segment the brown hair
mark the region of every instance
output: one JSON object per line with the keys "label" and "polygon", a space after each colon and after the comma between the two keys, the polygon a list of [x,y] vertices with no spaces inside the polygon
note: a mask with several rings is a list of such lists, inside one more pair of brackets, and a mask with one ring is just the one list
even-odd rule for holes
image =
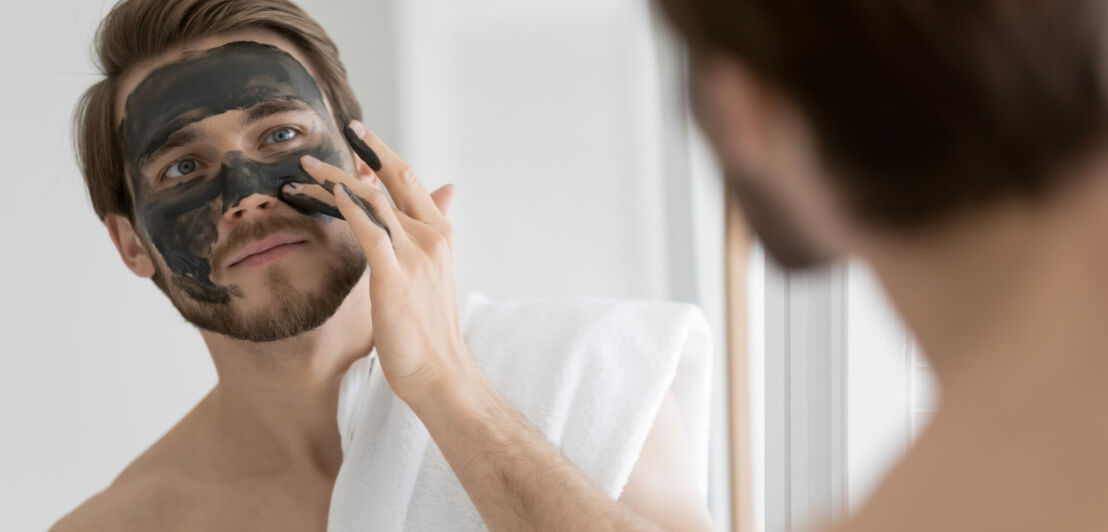
{"label": "brown hair", "polygon": [[88,89],[79,100],[75,114],[75,143],[78,158],[95,212],[102,219],[113,212],[133,218],[131,202],[125,180],[122,146],[114,122],[114,103],[119,81],[127,69],[172,47],[202,37],[238,30],[259,29],[272,31],[290,40],[306,57],[331,105],[338,123],[361,118],[361,109],[350,86],[336,46],[319,24],[293,3],[285,0],[125,0],[115,5],[99,26],[95,39],[96,59],[105,78]]}
{"label": "brown hair", "polygon": [[798,0],[659,0],[666,13],[688,40],[694,56],[721,53],[737,59],[793,99],[809,119],[836,184],[857,215],[871,222],[904,228],[919,225],[978,203],[1011,196],[1038,197],[1058,180],[1060,168],[1089,153],[1105,131],[1103,3],[1097,0],[1012,1],[1008,0]]}

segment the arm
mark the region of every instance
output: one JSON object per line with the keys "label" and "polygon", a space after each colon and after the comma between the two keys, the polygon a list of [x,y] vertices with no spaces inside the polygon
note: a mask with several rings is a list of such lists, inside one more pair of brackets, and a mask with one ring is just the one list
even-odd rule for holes
{"label": "arm", "polygon": [[699,496],[692,476],[679,412],[671,396],[667,394],[619,502],[612,501],[499,395],[481,374],[457,382],[482,383],[483,388],[467,390],[447,383],[439,393],[428,393],[409,402],[427,428],[490,529],[507,531],[530,530],[709,531],[714,529],[705,507]]}
{"label": "arm", "polygon": [[379,139],[354,122],[351,146],[367,163],[379,156],[378,176],[397,204],[394,208],[376,188],[334,167],[306,157],[301,164],[333,196],[308,188],[284,191],[288,195],[306,194],[335,203],[361,244],[370,267],[370,292],[375,341],[382,370],[394,392],[419,416],[491,530],[590,530],[661,531],[659,527],[603,493],[497,393],[477,367],[464,344],[457,307],[453,260],[453,229],[446,215],[454,190],[448,186],[428,195],[410,168]]}
{"label": "arm", "polygon": [[441,450],[490,530],[498,531],[542,530],[559,531],[662,531],[658,527],[620,503],[610,499],[517,412],[478,374],[443,387],[437,392],[424,395],[422,400],[410,402]]}

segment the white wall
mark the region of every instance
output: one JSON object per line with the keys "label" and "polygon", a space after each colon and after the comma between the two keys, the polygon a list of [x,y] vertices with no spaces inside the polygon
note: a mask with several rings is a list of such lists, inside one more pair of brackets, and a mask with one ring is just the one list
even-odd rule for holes
{"label": "white wall", "polygon": [[[306,0],[301,3],[336,39],[366,113],[366,122],[411,161],[429,184],[458,183],[459,276],[463,289],[479,289],[497,297],[585,294],[622,297],[707,299],[710,319],[722,325],[722,304],[708,295],[720,289],[717,206],[705,195],[705,184],[667,184],[661,132],[663,117],[649,17],[638,0],[582,0],[536,3],[487,0],[390,0]],[[131,460],[178,420],[216,381],[201,340],[151,283],[134,278],[124,267],[92,211],[71,151],[70,118],[78,94],[97,79],[90,61],[92,32],[111,2],[80,0],[42,0],[34,2],[5,2],[0,22],[0,63],[6,72],[0,90],[6,104],[0,146],[8,177],[0,202],[0,240],[5,246],[0,281],[0,422],[0,530],[41,530],[109,482]],[[670,201],[687,186],[698,187],[683,201]]]}
{"label": "white wall", "polygon": [[848,504],[850,512],[859,509],[889,469],[911,445],[925,426],[935,408],[936,393],[934,377],[921,351],[895,312],[871,270],[862,263],[852,263],[848,268],[847,312],[847,436]]}
{"label": "white wall", "polygon": [[657,81],[652,36],[641,1],[625,0],[522,3],[512,0],[406,0],[400,3],[401,75],[400,126],[403,151],[430,184],[456,183],[459,193],[455,218],[458,229],[459,274],[462,288],[486,291],[493,296],[537,296],[572,293],[629,297],[665,297],[667,293],[664,240],[666,212],[663,203]]}

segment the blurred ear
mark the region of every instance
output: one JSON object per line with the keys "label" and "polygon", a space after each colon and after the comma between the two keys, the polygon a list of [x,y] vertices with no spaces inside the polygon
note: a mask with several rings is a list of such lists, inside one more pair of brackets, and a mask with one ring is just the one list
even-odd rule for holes
{"label": "blurred ear", "polygon": [[761,169],[767,164],[766,158],[772,148],[769,144],[775,125],[774,121],[780,110],[774,91],[745,66],[735,59],[720,55],[697,59],[693,67],[693,103],[698,120],[718,153],[725,162],[748,169]]}
{"label": "blurred ear", "polygon": [[109,214],[104,220],[112,240],[125,264],[135,275],[145,278],[151,278],[156,272],[153,261],[131,223],[126,217],[116,214]]}
{"label": "blurred ear", "polygon": [[732,181],[744,204],[744,209],[768,248],[772,237],[776,240],[774,255],[780,261],[800,266],[840,254],[849,249],[853,227],[852,219],[839,191],[834,189],[818,150],[814,132],[807,118],[788,94],[763,78],[740,60],[719,54],[695,59],[691,64],[693,105],[699,121],[717,154],[727,178]]}

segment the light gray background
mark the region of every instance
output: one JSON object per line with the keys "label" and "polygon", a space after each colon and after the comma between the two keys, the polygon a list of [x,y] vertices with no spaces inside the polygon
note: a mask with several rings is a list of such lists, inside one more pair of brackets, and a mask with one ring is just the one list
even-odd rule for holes
{"label": "light gray background", "polygon": [[[702,304],[722,339],[720,193],[714,171],[687,126],[680,89],[678,56],[660,35],[643,2],[636,0],[565,0],[543,3],[508,0],[307,0],[299,3],[325,26],[338,43],[371,127],[407,157],[430,185],[457,183],[458,271],[463,291],[480,290],[496,298],[575,294],[693,301]],[[71,149],[70,116],[79,93],[98,79],[90,62],[93,30],[112,2],[81,0],[5,1],[0,19],[3,117],[0,145],[5,177],[0,202],[0,242],[4,243],[0,296],[0,530],[41,530],[110,482],[119,471],[190,409],[215,382],[215,374],[201,340],[149,281],[136,279],[122,264],[90,206]],[[727,526],[722,367],[718,361],[711,504],[721,528]]]}

